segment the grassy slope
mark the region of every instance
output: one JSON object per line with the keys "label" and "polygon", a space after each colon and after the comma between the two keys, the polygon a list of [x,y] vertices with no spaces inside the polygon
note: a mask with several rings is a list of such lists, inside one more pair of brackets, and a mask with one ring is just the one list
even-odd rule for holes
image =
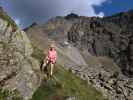
{"label": "grassy slope", "polygon": [[[67,97],[72,96],[76,97],[76,100],[104,100],[104,99],[101,93],[99,92],[94,88],[90,85],[87,84],[87,82],[80,79],[73,74],[69,71],[65,70],[61,65],[56,64],[54,73],[54,77],[50,79],[46,82],[42,82],[42,84],[34,94],[32,99],[30,100],[63,100]],[[36,47],[35,46],[33,56],[40,60],[41,61],[43,57],[42,58],[43,52],[44,51],[40,49]]]}
{"label": "grassy slope", "polygon": [[33,99],[31,100],[63,100],[67,97],[69,96],[76,97],[76,100],[103,100],[103,99],[102,95],[91,86],[88,85],[86,81],[81,80],[77,77],[75,76],[70,72],[65,70],[63,67],[59,66],[57,67],[56,65],[56,70],[54,74],[54,78],[49,79],[47,82],[42,83],[42,84],[38,90],[37,90],[33,96]]}

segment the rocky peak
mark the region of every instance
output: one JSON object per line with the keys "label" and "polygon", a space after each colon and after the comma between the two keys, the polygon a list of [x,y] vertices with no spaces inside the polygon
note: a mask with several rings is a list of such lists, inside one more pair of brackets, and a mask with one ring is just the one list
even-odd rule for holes
{"label": "rocky peak", "polygon": [[36,22],[33,22],[30,26],[22,30],[26,31],[29,30],[29,29],[34,27],[38,25]]}
{"label": "rocky peak", "polygon": [[79,18],[79,16],[77,14],[71,13],[69,14],[66,16],[65,15],[65,19],[67,19],[67,20]]}

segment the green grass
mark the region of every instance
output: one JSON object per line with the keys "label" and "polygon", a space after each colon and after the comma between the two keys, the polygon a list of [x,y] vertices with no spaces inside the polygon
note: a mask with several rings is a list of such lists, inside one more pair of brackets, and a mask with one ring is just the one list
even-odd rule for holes
{"label": "green grass", "polygon": [[[76,97],[76,100],[104,100],[104,99],[101,93],[94,88],[85,81],[82,80],[60,65],[58,64],[56,64],[54,72],[54,76],[47,81],[43,81],[41,85],[38,89],[34,94],[31,100],[65,100],[66,97]],[[44,51],[36,47],[34,47],[34,50],[33,57],[37,58],[40,62],[42,61],[43,57],[42,58],[43,52]]]}
{"label": "green grass", "polygon": [[74,75],[69,71],[66,70],[62,67],[58,65],[54,66],[56,67],[54,72],[54,76],[51,78],[46,82],[42,82],[42,84],[34,94],[32,100],[65,100],[65,98],[71,96],[69,97],[73,96],[71,97],[76,97],[76,100],[104,100],[104,99],[101,93],[99,92],[94,88],[90,85],[87,84],[87,82],[80,79]]}

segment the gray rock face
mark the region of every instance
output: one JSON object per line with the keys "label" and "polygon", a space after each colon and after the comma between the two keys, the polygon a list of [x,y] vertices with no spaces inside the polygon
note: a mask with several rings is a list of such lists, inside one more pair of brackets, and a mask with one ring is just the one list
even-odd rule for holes
{"label": "gray rock face", "polygon": [[[120,67],[123,73],[128,76],[133,76],[133,53],[132,55],[133,47],[133,36],[132,32],[133,32],[132,28],[133,24],[133,15],[132,11],[129,11],[129,12],[119,15],[112,17],[100,19],[101,18],[86,18],[80,17],[78,22],[77,22],[74,24],[73,25],[68,33],[68,40],[73,43],[78,47],[83,49],[83,48],[88,50],[91,54],[98,56],[105,56],[113,58],[113,59]],[[117,19],[119,18],[120,20]],[[127,28],[124,28],[125,27]]]}
{"label": "gray rock face", "polygon": [[33,50],[29,40],[24,32],[19,30],[20,29],[16,29],[16,31],[13,31],[13,27],[8,20],[4,19],[0,17],[0,86],[2,89],[6,89],[10,90],[17,89],[24,100],[28,100],[32,95],[34,91],[38,88],[40,80],[40,76],[32,69],[35,68],[39,68],[39,63],[33,58],[31,56]]}
{"label": "gray rock face", "polygon": [[[133,75],[133,59],[132,61],[133,55],[132,53],[133,49],[133,45],[132,41],[133,33],[132,35],[133,30],[132,29],[133,21],[132,19],[133,15],[132,11],[129,11],[129,12],[114,16],[101,19],[99,18],[90,18],[80,17],[78,21],[72,26],[68,33],[68,38],[69,42],[73,44],[80,49],[81,49],[81,52],[86,51],[87,51],[92,54],[91,55],[87,57],[87,53],[83,54],[83,58],[84,56],[87,63],[88,61],[88,66],[89,68],[84,67],[77,69],[75,68],[71,71],[84,80],[88,80],[88,82],[98,89],[100,89],[106,97],[110,100],[132,100],[133,95],[132,84],[131,86],[133,78],[128,78],[122,75],[123,72],[126,76],[132,77]],[[113,58],[113,61],[111,61],[107,58],[105,57]],[[115,61],[116,65],[112,63]],[[117,67],[117,64],[120,68],[121,70]]]}

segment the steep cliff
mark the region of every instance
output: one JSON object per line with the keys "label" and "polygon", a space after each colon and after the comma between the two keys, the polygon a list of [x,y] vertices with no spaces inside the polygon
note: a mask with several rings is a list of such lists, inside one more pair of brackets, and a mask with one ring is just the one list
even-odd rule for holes
{"label": "steep cliff", "polygon": [[124,74],[131,77],[133,74],[133,53],[132,55],[133,48],[132,50],[133,44],[133,33],[132,35],[133,29],[132,31],[133,23],[133,13],[132,11],[128,11],[130,12],[122,13],[110,17],[106,17],[102,19],[93,17],[94,18],[86,18],[80,17],[78,22],[75,23],[71,28],[68,33],[68,40],[76,44],[78,47],[87,49],[91,54],[98,56],[106,56],[112,58],[119,66]]}
{"label": "steep cliff", "polygon": [[[1,96],[1,99],[4,100],[15,100],[15,98],[13,94],[11,94],[13,90],[14,91],[18,91],[17,94],[21,99],[19,100],[26,100],[30,98],[35,90],[36,90],[40,83],[40,76],[35,71],[35,69],[39,68],[39,64],[37,60],[36,60],[31,56],[33,51],[30,41],[25,33],[26,32],[21,31],[10,17],[8,17],[6,13],[1,9],[0,10],[0,85],[1,91],[8,91],[9,95],[7,95],[4,97]],[[18,98],[17,96],[16,98]]]}

